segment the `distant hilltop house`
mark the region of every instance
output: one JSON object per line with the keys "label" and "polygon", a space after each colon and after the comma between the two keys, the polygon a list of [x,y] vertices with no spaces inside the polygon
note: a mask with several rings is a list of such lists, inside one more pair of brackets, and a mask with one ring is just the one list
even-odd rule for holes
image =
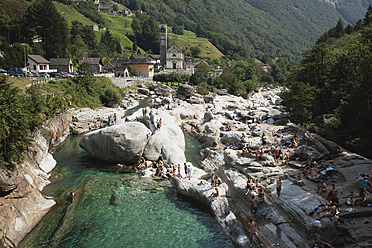
{"label": "distant hilltop house", "polygon": [[55,69],[50,69],[50,61],[39,55],[28,55],[28,59],[27,61],[28,67],[32,73],[48,73],[57,72],[57,70]]}
{"label": "distant hilltop house", "polygon": [[88,26],[92,28],[93,31],[99,31],[100,29],[98,25],[96,24],[89,24]]}
{"label": "distant hilltop house", "polygon": [[95,73],[102,73],[103,65],[101,58],[87,58],[83,57],[85,58],[80,59],[78,63],[79,65],[83,63],[87,63],[91,65],[94,72]]}
{"label": "distant hilltop house", "polygon": [[108,14],[110,13],[110,8],[105,6],[98,6],[98,11],[101,12]]}
{"label": "distant hilltop house", "polygon": [[51,58],[50,61],[50,69],[56,69],[58,73],[59,72],[64,72],[71,73],[74,71],[73,68],[73,64],[71,58]]}
{"label": "distant hilltop house", "polygon": [[126,17],[132,17],[133,15],[133,14],[129,9],[125,9],[123,10],[118,12],[118,14],[123,16]]}
{"label": "distant hilltop house", "polygon": [[78,4],[85,2],[87,0],[73,0],[73,3]]}
{"label": "distant hilltop house", "polygon": [[262,68],[265,72],[267,72],[273,68],[268,64],[264,64],[266,63],[259,62],[258,65],[258,67]]}

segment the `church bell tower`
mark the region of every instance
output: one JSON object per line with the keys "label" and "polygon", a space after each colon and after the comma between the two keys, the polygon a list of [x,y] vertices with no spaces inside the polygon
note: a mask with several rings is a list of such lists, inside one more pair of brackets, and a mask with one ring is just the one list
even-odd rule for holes
{"label": "church bell tower", "polygon": [[161,64],[165,69],[166,61],[167,43],[167,24],[159,24],[159,28],[160,50],[160,60]]}

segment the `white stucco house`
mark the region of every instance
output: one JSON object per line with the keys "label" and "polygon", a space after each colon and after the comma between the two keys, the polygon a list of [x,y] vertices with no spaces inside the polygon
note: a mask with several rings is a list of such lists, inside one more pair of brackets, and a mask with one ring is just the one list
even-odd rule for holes
{"label": "white stucco house", "polygon": [[57,72],[57,69],[50,69],[49,64],[50,66],[50,61],[39,55],[28,55],[28,59],[27,64],[28,62],[28,67],[32,73],[46,73]]}

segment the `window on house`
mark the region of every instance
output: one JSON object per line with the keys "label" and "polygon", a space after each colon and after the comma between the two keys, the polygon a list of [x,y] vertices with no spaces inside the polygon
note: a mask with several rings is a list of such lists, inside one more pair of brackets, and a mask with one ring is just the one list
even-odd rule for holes
{"label": "window on house", "polygon": [[37,66],[35,65],[33,65],[33,70],[36,70],[37,68]]}
{"label": "window on house", "polygon": [[176,57],[176,54],[173,54],[173,57]]}

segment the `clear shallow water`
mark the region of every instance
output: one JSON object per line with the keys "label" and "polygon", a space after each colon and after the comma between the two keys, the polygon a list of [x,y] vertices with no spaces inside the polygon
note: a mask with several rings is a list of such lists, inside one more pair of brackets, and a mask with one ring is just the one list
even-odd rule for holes
{"label": "clear shallow water", "polygon": [[[173,189],[168,181],[156,182],[152,180],[139,179],[138,174],[129,174],[112,167],[102,167],[104,163],[90,159],[78,145],[80,137],[70,137],[54,155],[58,163],[52,174],[51,180],[53,183],[47,186],[43,192],[47,195],[54,196],[58,204],[37,227],[26,237],[19,247],[75,247],[103,248],[108,247],[175,247],[179,248],[204,247],[233,247],[231,242],[219,224],[208,214],[177,198],[173,193]],[[199,144],[187,136],[187,154],[195,153],[195,151],[188,152],[190,147],[200,150]],[[75,192],[74,197],[71,196],[71,192]],[[194,154],[196,159],[199,154]]]}

